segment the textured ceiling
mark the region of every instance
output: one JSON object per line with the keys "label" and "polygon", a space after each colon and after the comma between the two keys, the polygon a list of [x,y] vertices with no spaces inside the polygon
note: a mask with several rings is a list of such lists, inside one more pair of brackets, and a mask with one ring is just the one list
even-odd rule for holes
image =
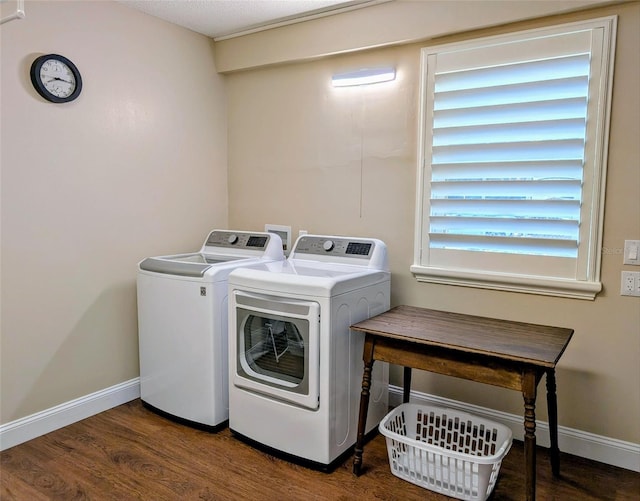
{"label": "textured ceiling", "polygon": [[307,16],[332,13],[351,8],[362,7],[380,2],[380,0],[119,0],[120,3],[213,38],[218,38],[256,29],[264,29],[268,26],[284,22],[295,22]]}

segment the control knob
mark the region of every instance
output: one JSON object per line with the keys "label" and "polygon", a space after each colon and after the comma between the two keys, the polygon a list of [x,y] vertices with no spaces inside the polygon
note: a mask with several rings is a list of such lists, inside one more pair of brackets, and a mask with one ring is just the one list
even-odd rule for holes
{"label": "control knob", "polygon": [[233,234],[228,237],[228,242],[233,245],[237,243],[238,241],[238,236],[234,234]]}
{"label": "control knob", "polygon": [[333,249],[335,244],[334,243],[332,240],[326,240],[323,244],[323,249],[328,252],[332,250]]}

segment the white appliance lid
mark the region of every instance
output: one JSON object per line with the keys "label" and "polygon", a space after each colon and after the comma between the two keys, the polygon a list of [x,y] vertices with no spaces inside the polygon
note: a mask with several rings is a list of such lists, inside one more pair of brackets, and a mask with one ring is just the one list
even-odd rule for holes
{"label": "white appliance lid", "polygon": [[192,277],[202,277],[213,267],[229,267],[233,262],[253,260],[284,260],[284,256],[281,239],[278,235],[264,232],[248,232],[225,230],[214,230],[209,233],[200,251],[196,253],[180,254],[146,258],[138,264],[140,270],[173,275]]}
{"label": "white appliance lid", "polygon": [[244,287],[275,293],[287,293],[306,296],[330,297],[349,291],[390,280],[388,269],[386,244],[378,239],[319,235],[303,235],[298,238],[289,257],[286,261],[255,266],[250,269],[236,269],[229,276],[229,283],[239,288]]}
{"label": "white appliance lid", "polygon": [[229,284],[238,288],[248,288],[276,294],[281,293],[297,294],[303,296],[313,296],[328,297],[340,294],[344,292],[390,280],[390,273],[382,270],[370,269],[366,267],[327,263],[321,263],[288,259],[280,262],[264,263],[248,268],[237,268],[229,274]]}

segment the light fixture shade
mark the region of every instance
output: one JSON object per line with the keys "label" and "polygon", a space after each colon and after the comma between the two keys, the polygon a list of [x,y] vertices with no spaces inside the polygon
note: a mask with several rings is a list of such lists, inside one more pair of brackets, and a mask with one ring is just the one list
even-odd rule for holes
{"label": "light fixture shade", "polygon": [[385,67],[383,68],[367,68],[349,72],[333,75],[332,79],[332,83],[334,87],[354,86],[372,84],[394,80],[396,75],[395,68],[389,67]]}

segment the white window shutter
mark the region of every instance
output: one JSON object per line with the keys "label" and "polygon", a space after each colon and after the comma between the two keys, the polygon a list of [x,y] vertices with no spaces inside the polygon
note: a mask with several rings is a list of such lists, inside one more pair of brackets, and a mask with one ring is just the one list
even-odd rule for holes
{"label": "white window shutter", "polygon": [[586,25],[574,25],[488,39],[460,45],[423,49],[423,133],[421,153],[418,220],[416,231],[416,262],[411,271],[423,280],[481,286],[478,276],[500,288],[499,283],[508,281],[510,291],[520,281],[523,291],[540,293],[545,281],[551,284],[550,294],[582,296],[574,290],[582,288],[591,299],[599,288],[599,259],[594,258],[594,250],[600,246],[599,215],[602,200],[593,200],[589,193],[603,182],[608,121],[611,58],[613,17]]}

